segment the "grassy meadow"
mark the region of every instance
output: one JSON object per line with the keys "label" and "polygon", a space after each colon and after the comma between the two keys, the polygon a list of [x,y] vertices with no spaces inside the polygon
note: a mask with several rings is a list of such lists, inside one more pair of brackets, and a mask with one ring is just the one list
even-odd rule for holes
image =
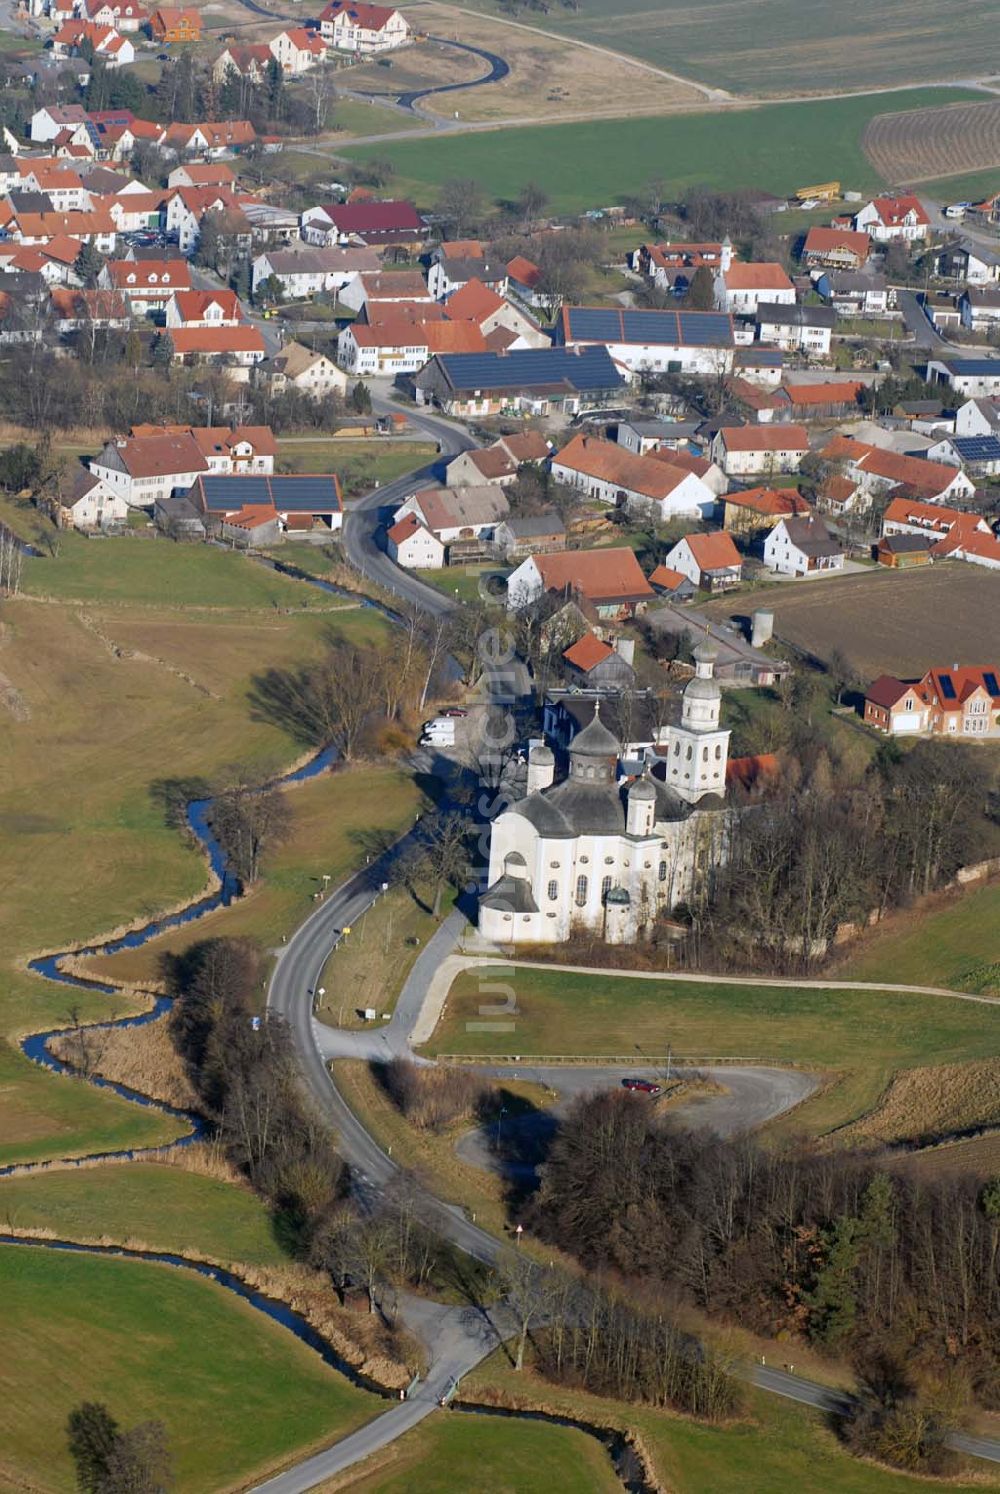
{"label": "grassy meadow", "polygon": [[[990,68],[1000,10],[994,1],[959,0],[946,10],[927,0],[887,0],[877,8],[856,0],[837,5],[796,5],[793,0],[756,0],[755,5],[736,8],[722,0],[710,0],[694,9],[680,0],[631,0],[612,8],[598,0],[578,0],[572,7],[552,5],[538,21],[539,29],[629,55],[675,73],[734,92],[757,95],[788,95],[895,86],[911,82],[980,76]],[[475,8],[493,16],[498,13],[494,0],[471,0]],[[531,26],[533,13],[524,10],[519,18]],[[510,49],[516,67],[517,40]]]}
{"label": "grassy meadow", "polygon": [[267,1207],[247,1188],[169,1164],[149,1162],[60,1170],[4,1179],[0,1184],[0,1221],[6,1230],[45,1230],[58,1239],[94,1242],[111,1241],[136,1248],[177,1252],[225,1264],[280,1266],[290,1258],[273,1229]]}
{"label": "grassy meadow", "polygon": [[176,1494],[199,1494],[252,1482],[301,1449],[335,1440],[383,1409],[383,1402],[353,1387],[290,1334],[216,1284],[170,1267],[11,1245],[0,1247],[0,1290],[4,1303],[4,1353],[0,1362],[0,1398],[4,1407],[4,1434],[0,1451],[0,1486],[67,1494],[77,1486],[65,1442],[66,1415],[84,1400],[102,1400],[123,1427],[154,1417],[164,1421],[173,1460]]}
{"label": "grassy meadow", "polygon": [[849,948],[836,974],[848,979],[934,985],[976,993],[1000,994],[1000,883],[994,882],[946,898],[912,913],[902,912],[891,916],[883,925],[870,931],[856,947]]}
{"label": "grassy meadow", "polygon": [[[800,1065],[839,1078],[793,1112],[786,1123],[798,1131],[826,1132],[872,1109],[897,1069],[993,1057],[1000,1039],[1000,1007],[886,992],[687,982],[499,966],[459,975],[428,1050],[437,1053],[494,1053],[498,1055],[597,1054],[665,1053],[668,1042],[677,1058],[739,1057]],[[515,987],[518,1007],[512,1032],[485,1034],[475,1028],[481,1002],[481,982],[496,977]]]}
{"label": "grassy meadow", "polygon": [[671,116],[524,127],[348,148],[343,153],[353,159],[389,159],[395,170],[393,193],[414,193],[419,204],[431,207],[442,182],[467,177],[487,185],[490,197],[512,201],[527,183],[534,182],[548,194],[553,211],[568,212],[615,204],[657,178],[669,198],[699,184],[724,189],[751,187],[785,195],[806,184],[837,178],[848,188],[866,192],[882,184],[860,146],[865,126],[875,114],[982,98],[966,88],[907,89],[885,96],[821,100]]}

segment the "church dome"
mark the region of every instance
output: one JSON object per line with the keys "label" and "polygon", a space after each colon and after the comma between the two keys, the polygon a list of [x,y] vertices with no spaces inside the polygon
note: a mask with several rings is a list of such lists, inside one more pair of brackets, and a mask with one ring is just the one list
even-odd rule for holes
{"label": "church dome", "polygon": [[570,755],[574,757],[580,756],[605,758],[612,757],[617,758],[620,748],[618,740],[600,719],[600,702],[596,701],[593,720],[572,739],[569,748]]}
{"label": "church dome", "polygon": [[684,691],[685,697],[692,699],[710,700],[714,701],[720,698],[721,694],[719,684],[712,678],[695,677],[689,681]]}
{"label": "church dome", "polygon": [[633,782],[628,791],[628,797],[630,801],[643,800],[654,800],[656,796],[656,789],[648,777],[644,776]]}

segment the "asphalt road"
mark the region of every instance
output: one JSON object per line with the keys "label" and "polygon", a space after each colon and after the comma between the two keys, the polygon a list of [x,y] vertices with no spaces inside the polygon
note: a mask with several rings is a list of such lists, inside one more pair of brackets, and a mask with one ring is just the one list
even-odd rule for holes
{"label": "asphalt road", "polygon": [[479,87],[498,82],[510,73],[509,64],[500,56],[479,47],[451,39],[428,35],[427,41],[452,47],[482,58],[488,64],[489,72],[476,79],[406,92],[398,96],[397,103],[402,107],[412,111],[417,101],[426,97]]}
{"label": "asphalt road", "polygon": [[897,293],[897,303],[907,328],[913,335],[918,346],[925,349],[934,356],[940,356],[955,351],[953,345],[938,333],[926,315],[915,293],[911,290],[899,289]]}

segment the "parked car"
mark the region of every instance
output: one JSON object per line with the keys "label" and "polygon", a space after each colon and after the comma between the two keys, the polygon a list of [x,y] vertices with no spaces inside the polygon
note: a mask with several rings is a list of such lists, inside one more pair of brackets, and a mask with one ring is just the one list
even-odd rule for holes
{"label": "parked car", "polygon": [[654,1096],[661,1093],[661,1086],[654,1082],[640,1078],[626,1077],[622,1082],[623,1087],[630,1092],[637,1092]]}
{"label": "parked car", "polygon": [[457,707],[450,707],[445,709],[440,713],[442,717],[449,718],[454,718],[458,719],[467,717],[468,712],[465,708]]}

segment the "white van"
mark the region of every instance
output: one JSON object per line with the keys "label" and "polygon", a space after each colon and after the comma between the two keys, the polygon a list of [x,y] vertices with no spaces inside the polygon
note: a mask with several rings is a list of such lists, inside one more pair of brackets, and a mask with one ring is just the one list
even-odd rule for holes
{"label": "white van", "polygon": [[440,746],[455,746],[455,721],[449,718],[439,717],[424,723],[420,740],[423,745],[432,744]]}

